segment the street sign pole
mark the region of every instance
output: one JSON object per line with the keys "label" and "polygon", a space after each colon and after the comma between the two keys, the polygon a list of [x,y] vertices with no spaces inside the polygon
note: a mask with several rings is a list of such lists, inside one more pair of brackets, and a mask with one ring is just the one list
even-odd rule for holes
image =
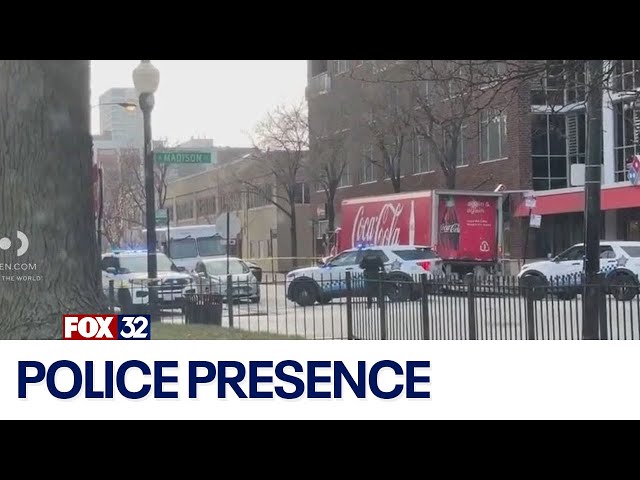
{"label": "street sign pole", "polygon": [[166,252],[168,257],[171,258],[170,248],[171,248],[170,226],[170,218],[168,214],[167,216],[167,252]]}
{"label": "street sign pole", "polygon": [[274,257],[275,253],[274,252],[274,244],[273,239],[274,241],[274,235],[273,228],[270,228],[270,250],[271,264],[272,270],[271,272],[273,276],[275,271]]}
{"label": "street sign pole", "polygon": [[527,253],[528,249],[530,232],[531,224],[531,218],[532,212],[536,205],[535,195],[533,191],[527,191],[524,195],[525,205],[528,209],[528,222],[526,226],[526,231],[524,243],[523,254],[523,265],[526,264]]}
{"label": "street sign pole", "polygon": [[169,240],[170,236],[169,225],[169,218],[167,209],[158,209],[155,214],[155,220],[157,225],[166,226],[167,230],[166,235],[167,235],[166,250],[164,253],[170,258],[170,253]]}

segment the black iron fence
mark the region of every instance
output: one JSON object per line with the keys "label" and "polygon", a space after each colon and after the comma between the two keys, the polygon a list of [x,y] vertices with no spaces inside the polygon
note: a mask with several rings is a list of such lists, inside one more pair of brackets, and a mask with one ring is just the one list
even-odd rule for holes
{"label": "black iron fence", "polygon": [[[180,284],[158,281],[157,285],[110,282],[106,292],[115,311],[126,313],[151,312],[155,321],[175,323],[210,323],[226,327],[312,339],[399,340],[577,340],[583,338],[583,320],[595,323],[596,334],[600,339],[631,340],[640,339],[640,291],[637,282],[617,283],[601,276],[592,284],[587,284],[581,276],[557,279],[551,283],[539,278],[520,279],[504,276],[475,277],[471,274],[463,278],[397,275],[368,279],[348,273],[341,275],[324,275],[319,278],[288,278],[279,274],[263,274],[260,282],[253,278],[193,279]],[[582,299],[589,289],[599,296],[599,312],[584,312]]]}

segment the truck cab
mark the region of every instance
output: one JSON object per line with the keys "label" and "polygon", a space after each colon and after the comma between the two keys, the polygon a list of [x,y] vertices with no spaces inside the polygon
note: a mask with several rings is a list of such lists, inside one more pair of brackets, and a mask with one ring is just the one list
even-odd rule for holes
{"label": "truck cab", "polygon": [[[205,259],[225,255],[227,250],[227,240],[218,233],[215,225],[191,225],[193,226],[167,227],[156,228],[158,244],[162,246],[163,251],[179,268],[188,272],[192,272],[197,264]],[[231,239],[230,250],[230,255],[236,255],[235,241]]]}

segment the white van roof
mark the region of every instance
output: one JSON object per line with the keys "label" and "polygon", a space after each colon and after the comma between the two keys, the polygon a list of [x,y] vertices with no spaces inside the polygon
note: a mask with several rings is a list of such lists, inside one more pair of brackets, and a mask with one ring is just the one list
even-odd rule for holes
{"label": "white van roof", "polygon": [[[211,224],[205,224],[201,225],[194,225],[170,227],[170,237],[176,239],[191,237],[197,238],[198,237],[208,237],[216,235],[218,233],[215,225]],[[158,227],[155,232],[162,232],[166,234],[167,228],[165,227]],[[144,229],[142,233],[146,233],[146,229]]]}

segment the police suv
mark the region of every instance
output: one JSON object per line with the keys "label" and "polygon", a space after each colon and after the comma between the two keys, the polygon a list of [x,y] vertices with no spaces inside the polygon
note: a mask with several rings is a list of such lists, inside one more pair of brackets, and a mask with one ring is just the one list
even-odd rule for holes
{"label": "police suv", "polygon": [[[581,243],[573,246],[556,256],[547,260],[525,264],[519,272],[518,277],[521,281],[526,278],[542,288],[557,294],[559,298],[568,299],[574,298],[578,294],[583,280],[585,245]],[[600,241],[600,271],[608,282],[609,286],[609,292],[618,300],[629,300],[635,297],[639,290],[640,258],[640,242],[626,241]]]}
{"label": "police suv", "polygon": [[351,273],[351,293],[357,296],[364,295],[365,289],[363,271],[359,266],[364,254],[379,256],[385,265],[384,284],[385,296],[394,301],[400,301],[419,298],[419,275],[426,274],[431,278],[442,273],[442,261],[429,247],[419,246],[382,246],[360,245],[356,248],[345,250],[316,267],[302,268],[287,273],[287,298],[301,306],[310,306],[316,303],[328,303],[334,298],[347,297],[347,272]]}
{"label": "police suv", "polygon": [[[106,297],[110,298],[110,281],[113,281],[113,292],[115,304],[121,308],[124,313],[128,313],[139,306],[149,305],[149,295],[150,282],[147,271],[147,250],[129,250],[127,251],[114,251],[102,255],[101,267],[102,271],[102,284]],[[178,271],[178,267],[163,253],[158,252],[156,256],[157,260],[157,280],[155,280],[159,305],[166,308],[178,308],[182,306],[184,291],[193,279],[189,274]]]}

